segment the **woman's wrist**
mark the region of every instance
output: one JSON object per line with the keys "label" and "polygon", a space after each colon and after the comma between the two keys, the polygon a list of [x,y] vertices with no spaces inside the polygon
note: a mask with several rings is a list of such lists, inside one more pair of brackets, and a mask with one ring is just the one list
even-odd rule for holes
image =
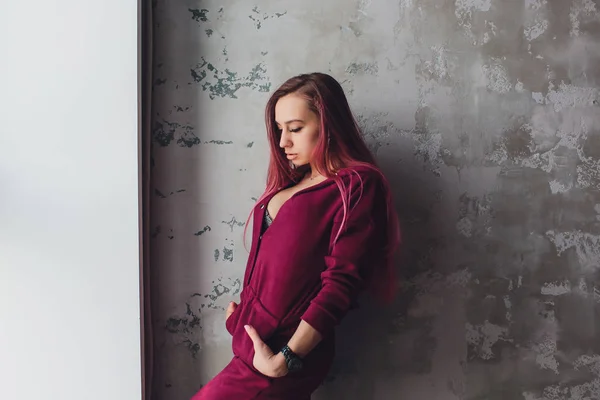
{"label": "woman's wrist", "polygon": [[274,375],[278,377],[282,377],[286,375],[289,371],[288,370],[287,363],[285,358],[281,352],[278,352],[274,357]]}

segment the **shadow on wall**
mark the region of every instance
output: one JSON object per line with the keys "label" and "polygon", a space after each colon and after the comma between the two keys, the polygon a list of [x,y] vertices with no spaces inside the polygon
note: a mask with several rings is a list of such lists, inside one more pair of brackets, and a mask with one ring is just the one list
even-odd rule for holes
{"label": "shadow on wall", "polygon": [[[202,347],[201,335],[205,316],[202,312],[206,302],[206,293],[199,294],[195,283],[201,281],[201,262],[198,258],[198,238],[207,236],[212,228],[206,224],[208,212],[197,204],[202,192],[198,183],[202,169],[200,152],[202,147],[208,139],[201,136],[196,126],[201,117],[201,99],[190,75],[190,65],[195,65],[198,60],[195,25],[188,23],[173,24],[172,20],[183,20],[180,14],[193,12],[186,7],[169,7],[167,2],[153,0],[154,57],[153,66],[151,173],[151,217],[152,225],[150,250],[151,274],[151,298],[153,322],[154,359],[152,399],[190,398],[198,389],[197,361]],[[194,288],[190,290],[181,282],[194,282]]]}
{"label": "shadow on wall", "polygon": [[[430,310],[440,308],[435,304],[418,304],[417,295],[428,288],[421,281],[431,281],[433,277],[443,272],[434,270],[433,249],[437,247],[438,238],[443,236],[439,221],[432,221],[434,207],[448,208],[441,203],[440,181],[434,166],[411,152],[415,149],[413,141],[394,138],[395,143],[385,144],[378,143],[374,151],[392,189],[402,231],[402,244],[398,253],[397,274],[399,289],[396,299],[391,305],[383,306],[367,294],[362,297],[359,309],[350,312],[336,331],[336,358],[328,379],[313,397],[318,400],[331,399],[379,399],[396,398],[403,377],[415,374],[427,374],[431,372],[436,340],[433,330],[436,314]],[[406,132],[400,132],[400,137],[407,138]],[[367,130],[365,136],[370,136]]]}

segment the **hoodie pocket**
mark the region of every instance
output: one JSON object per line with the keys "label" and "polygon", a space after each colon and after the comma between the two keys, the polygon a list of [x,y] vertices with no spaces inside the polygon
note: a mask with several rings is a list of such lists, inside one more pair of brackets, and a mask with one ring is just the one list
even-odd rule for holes
{"label": "hoodie pocket", "polygon": [[248,365],[253,367],[254,350],[254,346],[252,341],[245,329],[243,325],[250,325],[254,327],[263,341],[266,342],[271,338],[277,329],[280,321],[268,311],[264,306],[251,288],[246,287],[244,299],[240,303],[234,314],[230,315],[230,319],[235,317],[228,326],[232,333],[232,352]]}

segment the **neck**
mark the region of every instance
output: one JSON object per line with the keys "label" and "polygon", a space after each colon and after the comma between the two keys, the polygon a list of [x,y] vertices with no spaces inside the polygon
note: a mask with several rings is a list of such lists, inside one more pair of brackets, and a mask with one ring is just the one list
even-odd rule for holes
{"label": "neck", "polygon": [[315,172],[309,171],[306,173],[305,179],[311,180],[318,179],[322,175]]}
{"label": "neck", "polygon": [[317,170],[312,166],[314,165],[310,165],[310,168],[306,171],[305,175],[305,179],[309,180],[313,180],[317,179],[322,176],[321,174],[317,172]]}
{"label": "neck", "polygon": [[[305,175],[305,178],[312,180],[316,179],[320,177],[326,177],[318,172],[316,167],[311,163],[310,162],[309,167]],[[330,160],[328,163],[329,171],[327,171],[327,173],[331,172],[336,174],[339,169],[335,167],[333,163]]]}

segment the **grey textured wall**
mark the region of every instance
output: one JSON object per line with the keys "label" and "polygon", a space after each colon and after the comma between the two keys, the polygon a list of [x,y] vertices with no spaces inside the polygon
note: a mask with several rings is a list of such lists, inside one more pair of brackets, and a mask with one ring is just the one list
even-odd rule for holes
{"label": "grey textured wall", "polygon": [[155,385],[157,399],[186,399],[231,359],[230,339],[224,327],[224,306],[239,298],[240,282],[247,255],[241,236],[248,213],[263,188],[268,155],[263,122],[263,109],[270,92],[288,77],[301,72],[325,71],[341,80],[366,136],[393,185],[406,240],[399,263],[401,295],[390,309],[379,309],[368,303],[345,321],[340,330],[340,355],[329,379],[316,399],[471,399],[580,400],[600,398],[600,5],[592,0],[548,0],[252,1],[156,1],[155,8],[156,43],[153,172],[153,268],[157,365]]}

